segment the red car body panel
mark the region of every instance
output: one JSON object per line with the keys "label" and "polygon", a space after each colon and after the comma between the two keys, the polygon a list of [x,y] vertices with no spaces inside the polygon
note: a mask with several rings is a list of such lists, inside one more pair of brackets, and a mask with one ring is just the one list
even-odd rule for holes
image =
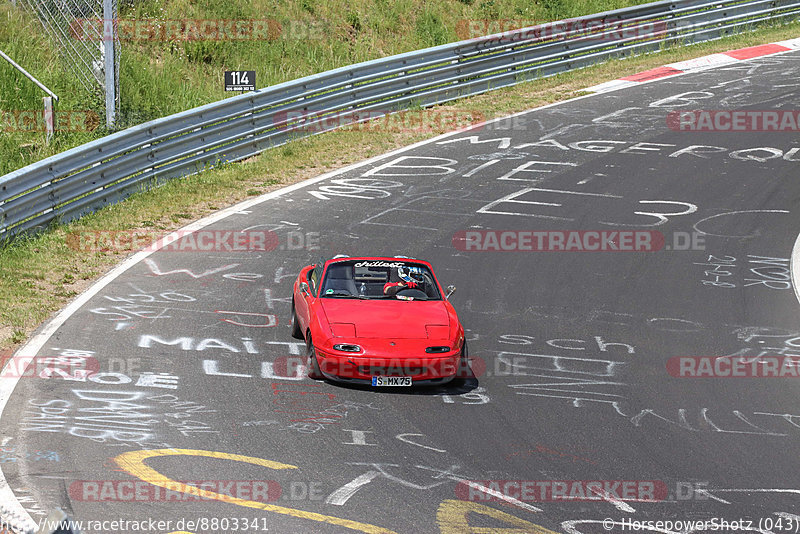
{"label": "red car body panel", "polygon": [[414,303],[400,301],[401,305],[395,300],[358,301],[333,299],[320,299],[320,308],[325,314],[330,324],[347,324],[358,325],[354,329],[357,337],[368,338],[421,339],[429,338],[425,326],[430,325],[449,326],[450,319],[442,301],[421,301]]}
{"label": "red car body panel", "polygon": [[[414,259],[386,257],[343,257],[324,262],[321,273],[314,272],[316,264],[302,268],[293,288],[293,308],[299,328],[307,343],[311,341],[312,357],[316,357],[321,373],[328,379],[356,382],[371,381],[372,376],[411,376],[414,383],[446,383],[458,374],[464,343],[464,330],[453,307],[447,299],[429,263]],[[428,267],[441,300],[419,300],[334,298],[318,295],[330,266],[339,262],[393,262]],[[333,347],[340,344],[360,346],[360,352],[344,352]],[[430,353],[432,347],[441,352]]]}

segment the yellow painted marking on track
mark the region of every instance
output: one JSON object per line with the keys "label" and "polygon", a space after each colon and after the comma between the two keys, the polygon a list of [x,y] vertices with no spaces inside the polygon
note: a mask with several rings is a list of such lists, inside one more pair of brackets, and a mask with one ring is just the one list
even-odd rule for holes
{"label": "yellow painted marking on track", "polygon": [[144,481],[163,488],[251,508],[263,510],[324,523],[336,525],[369,534],[397,534],[385,528],[364,523],[276,505],[242,499],[202,489],[175,481],[147,466],[144,462],[151,458],[169,456],[197,456],[242,462],[277,470],[298,468],[295,466],[249,456],[220,452],[190,449],[155,449],[151,450],[132,451],[121,454],[114,458],[115,463],[126,472]]}
{"label": "yellow painted marking on track", "polygon": [[[437,520],[441,534],[558,534],[555,532],[512,515],[472,501],[450,500],[445,500],[440,503],[437,513]],[[470,526],[468,517],[470,513],[487,516],[514,526],[513,528],[484,527]]]}

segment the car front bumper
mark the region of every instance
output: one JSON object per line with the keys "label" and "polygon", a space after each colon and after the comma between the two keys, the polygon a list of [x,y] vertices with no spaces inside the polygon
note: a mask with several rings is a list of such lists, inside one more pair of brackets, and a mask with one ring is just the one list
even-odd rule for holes
{"label": "car front bumper", "polygon": [[411,377],[414,384],[427,385],[446,384],[458,375],[460,361],[460,350],[454,351],[440,355],[410,356],[396,356],[390,357],[359,354],[339,354],[323,350],[315,349],[321,373],[327,378],[342,382],[371,384],[372,376],[398,376]]}

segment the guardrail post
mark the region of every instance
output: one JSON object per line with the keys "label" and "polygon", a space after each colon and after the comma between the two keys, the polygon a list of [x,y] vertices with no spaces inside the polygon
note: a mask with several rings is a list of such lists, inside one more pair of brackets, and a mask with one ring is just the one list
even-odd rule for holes
{"label": "guardrail post", "polygon": [[108,129],[112,129],[115,123],[116,117],[116,79],[115,56],[116,21],[114,19],[115,14],[113,8],[113,4],[112,0],[103,0],[103,16],[104,20],[103,29],[103,45],[105,80],[105,96],[106,118],[106,125]]}
{"label": "guardrail post", "polygon": [[53,102],[52,97],[43,97],[44,109],[44,122],[46,130],[46,145],[49,145],[54,133],[54,125]]}

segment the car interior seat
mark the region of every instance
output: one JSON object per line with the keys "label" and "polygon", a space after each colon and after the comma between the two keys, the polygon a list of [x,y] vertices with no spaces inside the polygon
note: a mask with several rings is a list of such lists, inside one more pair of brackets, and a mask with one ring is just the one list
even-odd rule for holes
{"label": "car interior seat", "polygon": [[353,269],[352,265],[345,264],[339,265],[335,264],[328,267],[327,280],[325,284],[325,291],[332,289],[337,292],[346,292],[351,295],[356,296],[358,292],[353,276]]}

